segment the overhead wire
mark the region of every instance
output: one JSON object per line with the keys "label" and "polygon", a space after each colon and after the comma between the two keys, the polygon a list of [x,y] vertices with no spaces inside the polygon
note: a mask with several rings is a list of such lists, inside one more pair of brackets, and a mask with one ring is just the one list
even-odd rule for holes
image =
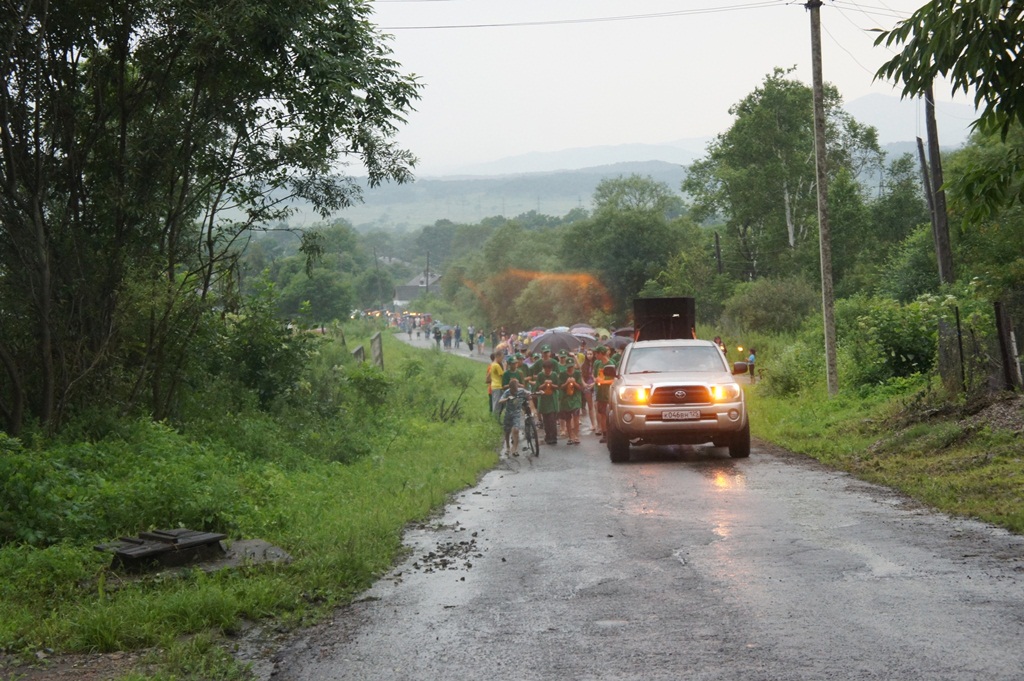
{"label": "overhead wire", "polygon": [[[785,5],[784,0],[763,0],[759,2],[751,2],[740,4],[639,14],[602,17],[591,17],[555,20],[522,21],[486,23],[404,26],[381,26],[383,30],[391,31],[408,30],[435,30],[481,28],[498,28],[531,26],[564,25],[611,22],[710,14],[758,9]],[[420,1],[432,1],[437,2],[446,0],[416,0]]]}
{"label": "overhead wire", "polygon": [[[867,10],[877,10],[878,8],[862,5],[858,3],[845,0],[834,0],[835,9],[852,25],[862,31],[867,32],[873,30],[859,27],[855,21],[844,12],[842,6],[850,6],[855,8],[871,20],[876,20],[875,12],[870,12]],[[943,110],[943,115],[959,120],[970,121],[974,120],[974,117],[958,115],[951,111],[940,102],[933,102],[937,109]],[[894,17],[901,21],[909,16],[897,12],[886,6],[884,11],[880,16]],[[900,53],[886,45],[881,47],[894,56]],[[839,47],[849,53],[836,39],[829,34]],[[923,102],[924,98],[917,98],[919,109]],[[854,60],[861,68],[865,68],[855,58]],[[918,117],[920,119],[921,113],[919,110]],[[918,126],[920,129],[920,120],[918,120]],[[891,14],[887,14],[884,12],[891,12]]]}

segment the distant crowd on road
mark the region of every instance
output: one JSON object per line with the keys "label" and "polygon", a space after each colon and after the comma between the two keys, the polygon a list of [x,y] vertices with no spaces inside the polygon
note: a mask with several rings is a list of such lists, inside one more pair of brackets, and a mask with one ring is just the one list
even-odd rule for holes
{"label": "distant crowd on road", "polygon": [[[561,439],[568,445],[580,444],[581,424],[594,436],[605,442],[605,423],[611,378],[605,377],[603,368],[618,365],[622,349],[632,341],[633,329],[628,327],[611,332],[582,325],[547,329],[538,327],[528,332],[508,333],[503,326],[486,332],[480,327],[443,324],[426,316],[405,318],[399,323],[410,339],[432,339],[439,350],[459,350],[465,342],[471,354],[488,355],[490,360],[485,374],[489,408],[503,423],[505,434],[504,453],[515,456],[519,455],[519,439],[524,413],[538,414],[546,445],[557,445]],[[750,348],[745,359],[749,367],[751,383],[755,378],[756,349]],[[713,340],[728,358],[728,349],[717,335]]]}

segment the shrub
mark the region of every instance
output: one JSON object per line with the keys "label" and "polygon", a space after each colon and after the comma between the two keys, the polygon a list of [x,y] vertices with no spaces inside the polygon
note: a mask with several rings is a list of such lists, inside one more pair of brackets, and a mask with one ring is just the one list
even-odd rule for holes
{"label": "shrub", "polygon": [[858,296],[837,303],[837,334],[844,357],[844,367],[852,385],[877,385],[894,378],[903,378],[931,370],[935,363],[937,350],[937,327],[940,311],[932,300],[919,300],[905,305],[890,299]]}
{"label": "shrub", "polygon": [[762,376],[761,389],[765,394],[773,396],[794,396],[805,392],[809,387],[817,384],[825,374],[825,362],[822,342],[818,339],[812,344],[804,340],[798,340],[785,346],[776,354],[766,361],[760,372]]}
{"label": "shrub", "polygon": [[761,279],[738,286],[735,294],[726,301],[723,314],[723,323],[733,328],[743,328],[749,331],[776,333],[794,332],[799,329],[804,320],[820,306],[820,296],[816,289],[801,278]]}
{"label": "shrub", "polygon": [[193,443],[163,424],[140,419],[123,434],[94,442],[59,444],[40,450],[28,450],[6,439],[0,463],[0,497],[5,500],[0,512],[0,542],[21,542],[42,547],[65,540],[97,541],[156,527],[182,527],[231,533],[236,519],[251,503],[240,492],[236,476],[245,466],[236,453],[227,448]]}

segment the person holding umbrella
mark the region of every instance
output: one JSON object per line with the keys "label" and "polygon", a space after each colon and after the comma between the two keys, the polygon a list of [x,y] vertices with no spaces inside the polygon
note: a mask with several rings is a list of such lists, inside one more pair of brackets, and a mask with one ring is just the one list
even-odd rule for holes
{"label": "person holding umbrella", "polygon": [[[551,347],[548,345],[542,345],[540,348],[540,358],[531,365],[530,370],[531,377],[536,377],[542,370],[546,361],[551,360],[553,361],[551,355]],[[536,383],[534,382],[534,390],[536,390]]]}

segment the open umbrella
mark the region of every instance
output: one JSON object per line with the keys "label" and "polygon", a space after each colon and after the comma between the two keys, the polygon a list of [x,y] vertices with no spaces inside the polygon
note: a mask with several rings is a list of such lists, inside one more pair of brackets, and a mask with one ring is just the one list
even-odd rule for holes
{"label": "open umbrella", "polygon": [[569,332],[576,334],[581,333],[585,335],[591,336],[595,336],[595,330],[592,326],[585,324],[577,324],[570,327]]}
{"label": "open umbrella", "polygon": [[556,353],[563,350],[568,351],[574,351],[578,349],[580,345],[580,340],[567,331],[554,331],[552,330],[538,336],[533,339],[530,344],[530,348],[531,352],[540,352],[544,346],[549,346],[551,351]]}
{"label": "open umbrella", "polygon": [[632,342],[632,338],[618,335],[614,335],[601,342],[608,347],[617,350],[621,350]]}
{"label": "open umbrella", "polygon": [[623,327],[615,330],[612,335],[615,336],[623,336],[632,339],[634,332],[634,327]]}

